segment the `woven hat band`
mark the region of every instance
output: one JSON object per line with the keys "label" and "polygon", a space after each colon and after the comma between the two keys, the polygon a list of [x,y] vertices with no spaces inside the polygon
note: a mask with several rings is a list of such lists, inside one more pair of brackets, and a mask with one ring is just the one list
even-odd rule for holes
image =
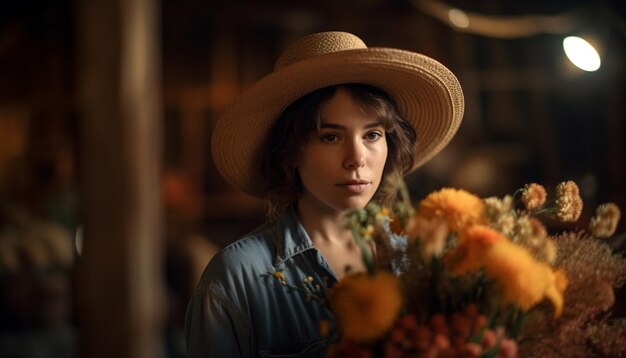
{"label": "woven hat band", "polygon": [[287,66],[305,59],[332,53],[357,49],[366,49],[367,47],[361,39],[352,34],[344,32],[324,32],[310,35],[303,38],[291,45],[278,59],[274,67],[275,72]]}

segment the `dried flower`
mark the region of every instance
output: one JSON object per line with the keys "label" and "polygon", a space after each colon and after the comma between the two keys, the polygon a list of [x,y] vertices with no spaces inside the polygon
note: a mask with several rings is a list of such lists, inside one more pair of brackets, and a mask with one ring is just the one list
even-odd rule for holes
{"label": "dried flower", "polygon": [[564,222],[573,222],[579,219],[582,212],[583,204],[582,200],[580,196],[579,189],[576,183],[572,181],[567,181],[559,184],[556,189],[557,195],[556,205],[558,210],[557,217]]}
{"label": "dried flower", "polygon": [[513,210],[513,198],[509,195],[505,195],[502,199],[497,197],[490,197],[485,199],[486,209],[488,215],[493,218],[511,213]]}
{"label": "dried flower", "polygon": [[551,262],[554,260],[556,253],[556,249],[547,236],[547,231],[545,227],[538,219],[525,215],[515,216],[513,228],[509,235],[510,239],[517,244],[524,247],[537,259],[547,262]]}
{"label": "dried flower", "polygon": [[331,308],[336,315],[343,334],[346,339],[362,342],[375,340],[385,333],[393,324],[400,310],[403,301],[398,278],[389,272],[380,271],[373,275],[359,274],[347,276],[334,286],[329,297],[329,303]]}
{"label": "dried flower", "polygon": [[509,237],[513,235],[517,216],[514,210],[513,203],[513,199],[509,194],[501,199],[496,197],[492,197],[485,199],[486,208],[486,212],[491,221],[491,226],[505,235]]}
{"label": "dried flower", "polygon": [[[605,322],[588,327],[586,332],[589,336],[589,340],[594,349],[594,351],[598,353],[598,356],[609,357],[623,357],[626,350],[626,321],[622,320],[621,321]],[[611,341],[606,339],[609,337],[619,337],[618,339]]]}
{"label": "dried flower", "polygon": [[595,237],[607,238],[613,235],[617,227],[621,214],[619,207],[614,203],[607,203],[597,207],[596,209],[595,216],[591,219],[588,230]]}
{"label": "dried flower", "polygon": [[523,243],[529,246],[537,246],[539,243],[538,237],[534,233],[535,229],[528,216],[521,216],[515,220],[515,223],[512,237],[511,238],[514,242]]}
{"label": "dried flower", "polygon": [[[613,288],[620,287],[626,278],[626,259],[618,254],[614,254],[604,242],[597,240],[589,240],[583,232],[575,233],[569,232],[561,235],[554,240],[558,247],[558,253],[555,264],[563,268],[567,275],[567,287],[564,297],[566,304],[559,320],[552,320],[542,314],[529,315],[520,335],[520,357],[588,357],[592,356],[621,357],[626,351],[626,326],[621,330],[612,323],[625,321],[613,321],[610,314],[605,314],[615,303]],[[594,332],[597,327],[603,327],[600,332]],[[559,280],[557,275],[557,286]]]}
{"label": "dried flower", "polygon": [[547,195],[545,188],[541,185],[536,183],[532,183],[526,185],[522,191],[521,199],[525,206],[527,210],[532,211],[536,210],[540,208],[544,205],[546,201]]}
{"label": "dried flower", "polygon": [[417,215],[427,219],[432,219],[435,217],[441,217],[447,220],[451,230],[455,231],[472,224],[483,222],[485,211],[485,204],[483,200],[476,196],[460,189],[445,188],[439,191],[433,192],[421,201],[417,209]]}

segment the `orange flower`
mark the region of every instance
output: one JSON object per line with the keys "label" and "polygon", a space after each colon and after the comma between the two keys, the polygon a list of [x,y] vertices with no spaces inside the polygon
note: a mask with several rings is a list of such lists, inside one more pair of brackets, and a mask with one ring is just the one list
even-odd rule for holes
{"label": "orange flower", "polygon": [[441,190],[430,194],[423,200],[419,204],[416,215],[429,220],[438,217],[442,217],[446,219],[451,229],[457,231],[466,226],[483,221],[485,210],[485,204],[483,200],[476,196],[464,190],[447,188]]}
{"label": "orange flower", "polygon": [[565,271],[562,269],[558,269],[554,272],[555,276],[555,286],[558,292],[559,292],[563,293],[567,287],[568,285],[568,280]]}
{"label": "orange flower", "polygon": [[444,262],[449,265],[454,273],[461,274],[474,270],[484,268],[486,276],[494,280],[501,288],[504,301],[516,304],[525,311],[528,310],[543,299],[548,298],[552,303],[555,309],[555,316],[560,316],[563,306],[563,293],[567,285],[567,279],[562,271],[553,272],[548,264],[535,260],[529,251],[513,242],[498,232],[482,225],[476,225],[460,233],[460,245],[447,255]]}
{"label": "orange flower", "polygon": [[470,241],[478,243],[482,246],[486,247],[502,239],[504,236],[497,231],[483,225],[473,225],[460,233],[459,238],[460,242],[466,242]]}
{"label": "orange flower", "polygon": [[483,255],[483,265],[486,275],[496,281],[502,289],[504,300],[518,305],[526,311],[546,297],[552,302],[557,317],[561,314],[563,306],[563,292],[568,283],[562,271],[553,272],[549,265],[535,260],[529,252],[522,247],[515,244],[506,239],[494,242]]}
{"label": "orange flower", "polygon": [[331,308],[336,315],[343,334],[346,339],[362,342],[372,341],[382,336],[393,324],[400,310],[402,303],[402,296],[400,284],[398,278],[390,273],[384,271],[380,271],[373,275],[359,274],[347,276],[340,281],[331,291],[329,297],[329,303]]}
{"label": "orange flower", "polygon": [[484,263],[484,255],[488,248],[496,242],[507,239],[497,231],[483,225],[474,225],[462,231],[459,236],[459,242],[461,243],[446,256],[445,261],[456,274],[461,274],[471,270],[475,270],[481,267]]}
{"label": "orange flower", "polygon": [[543,247],[542,245],[539,257],[549,263],[554,263],[557,257],[557,246],[554,241],[550,238],[546,237],[543,242]]}

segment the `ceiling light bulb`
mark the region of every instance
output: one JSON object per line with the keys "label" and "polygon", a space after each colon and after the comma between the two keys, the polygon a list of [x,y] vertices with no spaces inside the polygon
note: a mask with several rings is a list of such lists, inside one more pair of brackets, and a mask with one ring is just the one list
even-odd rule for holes
{"label": "ceiling light bulb", "polygon": [[593,46],[583,39],[575,36],[568,36],[563,41],[563,48],[569,60],[576,66],[585,71],[592,72],[598,70],[601,64],[600,56]]}

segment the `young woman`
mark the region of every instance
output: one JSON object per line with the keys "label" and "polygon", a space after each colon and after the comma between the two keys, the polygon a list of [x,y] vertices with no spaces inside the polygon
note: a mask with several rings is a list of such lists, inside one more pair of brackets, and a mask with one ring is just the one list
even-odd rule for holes
{"label": "young woman", "polygon": [[309,35],[292,46],[278,59],[274,72],[261,80],[238,98],[215,126],[212,147],[214,160],[222,175],[235,186],[253,195],[267,198],[277,214],[267,224],[225,248],[210,262],[190,302],[187,313],[187,344],[189,357],[260,357],[321,356],[328,343],[319,332],[319,321],[333,317],[326,308],[281,284],[281,281],[297,284],[307,280],[330,287],[346,274],[365,270],[360,251],[344,222],[346,210],[363,207],[373,200],[384,203],[396,194],[386,178],[407,173],[427,161],[447,144],[460,124],[463,108],[463,98],[458,82],[452,73],[439,63],[422,55],[397,49],[369,48],[357,37],[341,31]]}

